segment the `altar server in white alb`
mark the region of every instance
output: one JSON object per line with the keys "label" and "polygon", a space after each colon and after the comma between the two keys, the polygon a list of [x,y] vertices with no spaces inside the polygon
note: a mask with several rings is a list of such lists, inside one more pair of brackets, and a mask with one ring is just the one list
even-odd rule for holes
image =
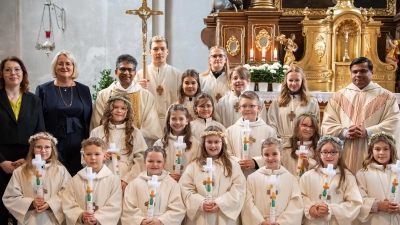
{"label": "altar server in white alb", "polygon": [[316,168],[305,173],[300,179],[300,186],[303,198],[305,219],[305,225],[323,225],[327,224],[334,225],[349,225],[357,219],[362,203],[362,198],[355,177],[347,168],[344,162],[342,143],[337,137],[329,136],[323,136],[318,143],[316,151],[316,160],[318,164]]}
{"label": "altar server in white alb", "polygon": [[[241,94],[246,91],[249,85],[250,81],[250,73],[245,67],[239,66],[231,70],[231,73],[227,76],[230,83],[232,90],[229,94],[224,96],[220,99],[216,105],[216,112],[220,118],[220,122],[226,127],[233,125],[238,119],[242,117],[241,113],[239,109],[239,99]],[[265,105],[261,103],[261,112],[259,113],[259,117],[266,121],[266,112]]]}
{"label": "altar server in white alb", "polygon": [[[155,225],[168,224],[181,224],[182,220],[184,219],[186,210],[181,197],[181,192],[179,184],[171,177],[167,171],[163,169],[164,167],[167,154],[163,148],[158,146],[154,146],[147,149],[144,154],[147,171],[141,173],[136,179],[129,183],[129,184],[124,195],[123,206],[123,211],[121,221],[123,225],[140,225],[151,224]],[[150,220],[148,213],[148,206],[151,197],[154,201],[153,218]],[[157,183],[155,188],[155,192],[152,192],[152,188],[149,184],[149,182],[155,174],[157,177]]]}
{"label": "altar server in white alb", "polygon": [[227,51],[223,47],[219,46],[214,46],[210,48],[208,59],[208,68],[206,72],[200,74],[200,79],[202,90],[202,92],[209,94],[213,99],[216,104],[219,100],[219,99],[226,95],[230,93],[231,87],[229,86],[228,75],[230,72],[230,66],[227,54]]}
{"label": "altar server in white alb", "polygon": [[[166,171],[170,173],[170,176],[178,182],[182,174],[186,168],[188,164],[198,156],[199,152],[199,142],[191,133],[191,129],[189,121],[189,115],[188,111],[184,105],[180,104],[173,104],[168,110],[167,114],[166,123],[164,129],[165,134],[163,138],[157,140],[154,146],[159,146],[164,148],[167,153],[167,156],[164,167]],[[183,137],[182,138],[182,143],[179,142],[179,136]],[[175,170],[177,166],[179,166],[179,170]]]}
{"label": "altar server in white alb", "polygon": [[[114,144],[113,148],[118,149],[118,163],[117,172],[121,179],[121,184],[123,192],[128,183],[137,177],[144,169],[144,161],[143,154],[147,146],[140,130],[134,127],[133,118],[133,109],[129,98],[125,95],[121,94],[117,94],[110,97],[107,103],[102,120],[103,124],[91,131],[90,137],[97,137],[103,139],[109,147],[110,142]],[[105,158],[105,165],[114,172],[112,157],[116,156],[107,151]]]}
{"label": "altar server in white alb", "polygon": [[187,69],[184,73],[183,72],[181,85],[179,89],[179,96],[178,101],[174,102],[178,104],[183,104],[187,109],[189,113],[189,122],[192,121],[198,117],[195,113],[194,108],[194,103],[196,98],[201,92],[199,73],[195,70],[191,69]]}
{"label": "altar server in white alb", "polygon": [[135,58],[128,54],[124,54],[117,57],[116,64],[115,74],[118,78],[118,80],[111,84],[108,88],[104,89],[98,93],[91,120],[90,128],[92,130],[100,125],[108,101],[110,97],[119,93],[124,94],[130,99],[134,111],[133,118],[134,125],[141,131],[148,145],[153,143],[157,140],[162,137],[162,131],[159,124],[153,122],[158,120],[155,100],[153,95],[147,90],[141,87],[139,83],[135,81],[137,62]]}
{"label": "altar server in white alb", "polygon": [[297,116],[304,112],[311,112],[319,116],[319,107],[317,99],[311,96],[307,86],[306,76],[303,70],[297,66],[292,66],[287,70],[280,94],[277,100],[273,101],[268,111],[268,119],[267,123],[276,130],[278,136],[282,139],[284,144],[293,134],[294,124]]}
{"label": "altar server in white alb", "polygon": [[181,84],[181,80],[182,72],[168,64],[166,61],[169,53],[168,46],[168,42],[165,37],[159,36],[154,36],[149,42],[150,47],[149,51],[152,58],[151,64],[147,66],[145,79],[143,75],[143,70],[139,70],[135,79],[139,82],[142,87],[145,88],[152,93],[154,97],[158,116],[159,122],[162,129],[165,124],[165,114],[171,104],[175,102],[178,98],[178,91]]}
{"label": "altar server in white alb", "polygon": [[[44,132],[40,132],[30,137],[29,141],[30,145],[25,163],[14,171],[11,179],[7,187],[2,199],[5,205],[12,215],[18,220],[18,224],[31,225],[45,225],[62,224],[65,219],[61,206],[61,197],[71,177],[67,170],[58,160],[58,152],[56,148],[57,141],[51,134]],[[41,167],[41,172],[36,167],[36,161],[40,162],[37,166]],[[40,159],[36,158],[35,155],[40,155]]]}
{"label": "altar server in white alb", "polygon": [[196,160],[189,164],[179,182],[181,189],[183,201],[187,209],[187,213],[183,224],[188,225],[202,225],[206,224],[231,225],[237,225],[241,224],[239,216],[244,204],[246,183],[245,178],[240,169],[240,166],[228,157],[225,141],[225,135],[220,128],[213,126],[209,126],[201,135],[201,151],[200,155]]}
{"label": "altar server in white alb", "polygon": [[[277,138],[275,130],[266,124],[262,118],[258,117],[261,107],[258,95],[252,91],[246,91],[240,96],[239,107],[242,117],[237,120],[237,122],[226,130],[228,151],[231,157],[237,162],[238,162],[246,177],[264,165],[264,161],[260,152],[262,141],[263,140],[269,137]],[[249,123],[250,134],[248,138],[246,135],[246,142],[244,132],[246,122],[247,119]],[[244,156],[244,147],[248,153],[248,157]]]}
{"label": "altar server in white alb", "polygon": [[[63,194],[62,208],[65,215],[67,225],[96,224],[117,224],[121,216],[122,196],[122,191],[120,178],[114,174],[107,166],[103,165],[104,156],[107,149],[105,142],[101,139],[96,137],[90,137],[82,142],[82,147],[84,151],[83,156],[87,166],[81,170],[72,178]],[[92,206],[89,209],[88,205]]]}
{"label": "altar server in white alb", "polygon": [[379,132],[371,136],[369,141],[368,154],[367,158],[363,161],[363,168],[356,175],[361,194],[363,198],[363,204],[358,219],[365,225],[400,225],[400,194],[395,191],[398,187],[398,182],[400,166],[397,162],[397,154],[394,137],[390,134],[383,132]]}
{"label": "altar server in white alb", "polygon": [[[282,161],[282,165],[292,174],[299,178],[307,171],[313,168],[317,164],[315,159],[315,150],[317,146],[318,140],[320,139],[319,128],[319,122],[318,117],[314,114],[310,112],[304,112],[299,115],[296,121],[294,128],[293,135],[283,146]],[[299,166],[298,162],[300,154],[302,159],[302,168],[298,168]],[[300,150],[300,146],[304,146],[304,148],[307,152]],[[298,170],[301,169],[302,171]]]}
{"label": "altar server in white alb", "polygon": [[[242,219],[243,225],[253,225],[257,224],[266,225],[300,225],[302,220],[303,212],[303,202],[297,178],[294,176],[281,165],[282,151],[282,146],[280,141],[274,138],[268,138],[262,143],[261,152],[266,167],[262,167],[252,174],[247,177],[247,188],[245,205],[242,212]],[[275,213],[271,215],[272,204],[275,209]]]}

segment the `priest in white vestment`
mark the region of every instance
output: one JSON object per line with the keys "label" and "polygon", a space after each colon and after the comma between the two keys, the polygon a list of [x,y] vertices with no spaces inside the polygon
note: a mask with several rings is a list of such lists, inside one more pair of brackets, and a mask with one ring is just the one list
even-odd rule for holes
{"label": "priest in white vestment", "polygon": [[91,130],[99,126],[108,100],[110,96],[120,93],[127,95],[131,101],[134,113],[134,121],[135,127],[139,128],[149,147],[157,140],[162,137],[163,134],[159,123],[153,123],[158,120],[158,119],[154,97],[150,92],[142,88],[140,84],[134,80],[136,73],[137,62],[135,58],[127,54],[118,57],[116,65],[115,74],[119,79],[113,83],[107,88],[99,92],[97,97],[92,116],[90,126]]}
{"label": "priest in white vestment", "polygon": [[143,74],[143,70],[139,70],[135,79],[135,80],[139,82],[142,87],[146,89],[153,94],[161,129],[165,126],[165,115],[170,105],[177,101],[179,94],[179,90],[181,83],[182,72],[172,66],[167,64],[166,60],[169,53],[168,48],[168,41],[164,37],[160,36],[154,36],[150,41],[150,48],[149,52],[152,57],[152,63],[147,66],[146,73],[146,79],[144,79]]}
{"label": "priest in white vestment", "polygon": [[367,142],[371,134],[384,131],[384,132],[396,134],[396,130],[398,126],[399,114],[399,109],[395,95],[377,84],[372,82],[373,68],[372,62],[368,59],[364,57],[358,57],[350,64],[352,83],[348,86],[332,95],[325,109],[322,124],[322,134],[337,136],[344,141],[344,157],[346,164],[354,174],[362,167],[362,163],[367,155]]}

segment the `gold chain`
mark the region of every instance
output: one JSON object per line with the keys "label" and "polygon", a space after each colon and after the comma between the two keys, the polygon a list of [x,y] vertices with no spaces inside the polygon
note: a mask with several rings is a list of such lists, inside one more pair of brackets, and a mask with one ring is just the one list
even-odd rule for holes
{"label": "gold chain", "polygon": [[59,90],[62,100],[65,105],[65,106],[70,107],[72,105],[73,97],[73,86],[71,86],[71,100],[70,104],[66,104],[66,102],[64,101],[60,86],[58,86]]}

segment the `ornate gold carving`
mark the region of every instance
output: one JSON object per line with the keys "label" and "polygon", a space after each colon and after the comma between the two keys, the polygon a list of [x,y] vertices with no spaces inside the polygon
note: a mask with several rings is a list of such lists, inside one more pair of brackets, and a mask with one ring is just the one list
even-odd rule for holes
{"label": "ornate gold carving", "polygon": [[265,51],[268,51],[271,45],[272,39],[268,32],[264,29],[262,29],[257,35],[255,40],[256,48],[260,51],[262,51],[262,48],[265,48]]}
{"label": "ornate gold carving", "polygon": [[[375,11],[375,16],[394,16],[396,13],[396,0],[387,0],[387,7],[385,8],[378,8],[374,9]],[[304,8],[282,8],[282,1],[284,0],[275,0],[275,6],[278,10],[282,12],[284,16],[303,16],[303,14]],[[327,10],[326,9],[316,8],[311,8],[310,10],[310,14],[308,15],[315,16],[325,16],[327,12]]]}
{"label": "ornate gold carving", "polygon": [[236,56],[240,50],[240,44],[236,37],[233,35],[232,35],[227,42],[226,47],[227,52],[232,56]]}
{"label": "ornate gold carving", "polygon": [[351,81],[351,76],[349,68],[349,62],[348,64],[346,63],[347,64],[336,65],[336,75],[337,73],[336,80],[336,88],[334,89],[339,90],[344,88],[353,81]]}
{"label": "ornate gold carving", "polygon": [[137,91],[126,95],[131,99],[131,100],[134,116],[133,114],[133,118],[135,127],[136,127],[139,129],[141,128],[141,124],[140,121],[141,117],[140,112],[140,93],[141,92]]}
{"label": "ornate gold carving", "polygon": [[326,48],[326,44],[322,35],[321,35],[317,38],[316,39],[316,44],[315,42],[314,47],[315,55],[319,58],[319,62],[321,62],[321,58],[325,55]]}

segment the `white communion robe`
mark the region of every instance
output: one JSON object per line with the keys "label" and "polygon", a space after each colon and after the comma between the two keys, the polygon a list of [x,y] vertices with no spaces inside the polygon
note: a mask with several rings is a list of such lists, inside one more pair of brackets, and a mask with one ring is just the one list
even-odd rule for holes
{"label": "white communion robe", "polygon": [[142,88],[139,83],[135,82],[132,83],[131,86],[125,89],[116,81],[107,88],[99,92],[97,98],[93,111],[90,126],[91,130],[99,126],[102,117],[109,98],[111,96],[119,93],[127,95],[130,97],[134,113],[134,122],[135,126],[141,130],[142,134],[146,141],[146,143],[154,143],[154,141],[162,137],[163,134],[160,125],[153,122],[158,120],[155,102],[154,97],[150,92]]}
{"label": "white communion robe", "polygon": [[22,172],[24,165],[19,167],[14,171],[5,191],[2,199],[4,204],[13,216],[18,220],[18,224],[31,225],[45,225],[62,224],[65,219],[61,206],[62,199],[61,198],[62,194],[71,178],[71,176],[63,165],[57,165],[45,164],[42,171],[42,178],[44,193],[44,200],[48,203],[49,208],[43,212],[39,213],[35,210],[29,210],[30,207],[36,195],[36,177],[34,171],[31,172],[31,177],[28,182]]}
{"label": "white communion robe", "polygon": [[[317,99],[315,97],[311,97],[308,105],[302,106],[300,104],[300,95],[296,95],[293,99],[293,95],[290,94],[291,100],[286,106],[282,107],[278,106],[277,100],[272,101],[267,115],[268,119],[267,123],[276,130],[278,136],[282,139],[284,144],[293,134],[294,126],[296,122],[298,116],[302,113],[307,112],[311,112],[315,114],[319,119],[320,115],[320,111]],[[294,116],[291,120],[290,116],[292,111]]]}
{"label": "white communion robe", "polygon": [[[198,118],[195,112],[194,107],[194,103],[196,99],[195,97],[186,97],[188,96],[184,97],[184,102],[181,104],[184,105],[186,107],[189,113],[189,117],[190,121],[192,121]],[[173,103],[175,104],[179,104],[179,102],[177,101]]]}
{"label": "white communion robe", "polygon": [[[186,210],[181,197],[181,192],[179,184],[171,177],[167,171],[163,170],[162,174],[158,178],[158,182],[160,182],[160,186],[156,190],[156,194],[154,207],[154,217],[160,220],[165,225],[169,224],[174,225],[172,224],[180,225],[185,216]],[[147,175],[146,171],[140,174],[137,178],[128,184],[125,191],[123,202],[123,210],[121,219],[122,225],[140,225],[143,220],[147,218],[147,214],[148,208],[146,204],[149,200],[149,196],[151,189],[147,182],[153,178]]]}
{"label": "white communion robe", "polygon": [[198,118],[190,122],[191,130],[192,134],[196,139],[200,141],[201,139],[200,135],[207,127],[211,126],[215,126],[219,127],[222,131],[224,134],[226,130],[226,129],[222,124],[214,120],[211,117],[206,119],[202,118]]}
{"label": "white communion robe", "polygon": [[[239,98],[234,91],[232,91],[227,95],[223,96],[218,102],[216,105],[215,110],[218,115],[219,115],[221,124],[225,126],[226,127],[228,127],[236,123],[237,120],[242,117],[242,115],[240,111],[241,110],[237,108],[239,104]],[[261,103],[262,109],[261,107],[261,111],[258,116],[259,117],[261,118],[265,121],[267,121],[267,115],[266,111],[265,104]]]}
{"label": "white communion robe", "polygon": [[[139,129],[135,128],[132,134],[133,138],[133,149],[130,155],[127,155],[127,152],[125,144],[125,131],[126,123],[115,125],[109,123],[109,143],[115,143],[116,148],[120,149],[120,153],[118,154],[120,157],[118,165],[119,165],[119,175],[122,180],[128,183],[137,177],[141,172],[145,170],[144,159],[144,153],[147,148],[147,145],[141,132]],[[91,131],[90,137],[97,137],[102,139],[106,141],[104,134],[104,126],[100,126]],[[109,161],[105,161],[105,165],[113,172],[113,166],[111,158]]]}
{"label": "white communion robe", "polygon": [[[178,95],[181,83],[182,72],[175,68],[170,65],[166,64],[160,67],[157,67],[150,63],[147,67],[146,79],[150,80],[148,84],[147,90],[153,94],[156,107],[161,129],[163,129],[165,125],[165,121],[166,113],[171,104],[178,100]],[[135,79],[137,81],[143,79],[143,71],[142,69],[137,72]],[[161,96],[157,90],[160,86],[162,89]]]}
{"label": "white communion robe", "polygon": [[[298,177],[297,172],[297,166],[298,160],[293,158],[292,159],[291,152],[292,151],[290,142],[286,142],[283,146],[281,162],[284,167],[292,174],[297,177]],[[315,150],[312,145],[312,141],[306,141],[302,143],[308,151],[307,157],[308,155],[308,167],[304,167],[305,171],[305,172],[311,169],[317,165],[317,162],[313,159]],[[300,142],[298,140],[297,144],[300,146]]]}
{"label": "white communion robe", "polygon": [[207,173],[203,171],[203,167],[199,165],[197,161],[190,163],[179,181],[180,186],[181,186],[182,198],[187,210],[187,213],[183,224],[188,225],[202,225],[206,224],[211,225],[240,225],[240,220],[239,216],[244,204],[245,196],[246,181],[244,176],[240,169],[239,164],[232,160],[232,176],[230,177],[225,176],[224,171],[224,167],[221,161],[218,159],[212,161],[216,168],[212,175],[213,186],[212,187],[212,200],[218,205],[219,209],[216,213],[208,213],[203,211],[203,202],[205,201],[206,193],[206,188],[203,183],[207,177]]}
{"label": "white communion robe", "polygon": [[335,169],[336,173],[329,185],[328,194],[331,198],[329,205],[328,203],[329,213],[327,216],[318,219],[311,217],[309,211],[312,206],[321,203],[320,195],[323,190],[324,175],[320,167],[317,170],[313,169],[305,173],[300,180],[300,186],[303,198],[305,218],[305,225],[324,225],[329,221],[330,225],[350,225],[358,217],[362,203],[362,198],[355,178],[350,171],[346,170],[346,179],[342,184],[340,190],[336,190],[339,183],[340,175],[340,169]]}
{"label": "white communion robe", "polygon": [[270,209],[271,202],[270,195],[266,193],[270,186],[267,186],[267,182],[271,177],[271,175],[276,175],[276,177],[279,181],[276,198],[276,222],[282,225],[300,225],[302,220],[303,212],[303,203],[300,188],[297,179],[282,166],[277,170],[273,170],[263,167],[247,177],[247,187],[245,204],[241,215],[243,225],[251,225],[260,224],[264,221],[270,222]]}
{"label": "white communion robe", "polygon": [[[400,213],[390,214],[387,212],[380,211],[376,212],[371,212],[372,206],[375,200],[382,201],[389,198],[389,194],[391,190],[392,185],[393,173],[391,170],[391,165],[387,165],[385,170],[384,166],[373,163],[368,166],[368,170],[363,171],[363,170],[358,171],[356,176],[361,194],[363,199],[363,203],[358,219],[366,225],[400,225]],[[395,202],[399,203],[400,195],[397,195]]]}
{"label": "white communion robe", "polygon": [[[200,153],[200,143],[193,135],[189,138],[192,144],[190,149],[185,149],[182,153],[181,166],[182,164],[181,170],[180,170],[182,175],[188,164],[196,158]],[[167,158],[164,167],[165,170],[172,174],[174,174],[175,173],[174,168],[176,157],[177,151],[175,146],[174,148],[174,143],[177,142],[177,136],[175,136],[170,133],[169,137],[168,145],[165,149],[167,154]],[[154,146],[158,146],[163,147],[162,139],[160,139],[155,142]]]}
{"label": "white communion robe", "polygon": [[[248,123],[251,130],[251,139],[248,147],[249,157],[253,159],[257,164],[260,169],[265,163],[262,157],[262,152],[261,145],[263,140],[269,137],[276,138],[276,133],[274,129],[269,126],[259,117],[256,121]],[[242,130],[244,127],[244,123],[243,118],[239,118],[235,124],[231,126],[226,130],[227,138],[226,137],[227,143],[228,152],[232,159],[237,162],[242,159],[243,147],[243,135]],[[242,171],[246,177],[250,174],[256,171],[256,169],[250,169]]]}
{"label": "white communion robe", "polygon": [[[94,180],[93,179],[92,197],[95,207],[99,209],[94,211],[94,216],[100,224],[117,224],[121,216],[122,198],[122,191],[120,178],[112,173],[113,172],[103,165],[101,169]],[[86,209],[86,200],[87,196],[86,189],[86,181],[83,177],[86,172],[86,167],[81,170],[72,178],[63,194],[62,208],[66,218],[67,225],[82,225],[81,215]]]}
{"label": "white communion robe", "polygon": [[[321,129],[323,135],[328,135],[339,136],[343,129],[350,127],[352,125],[360,125],[372,133],[385,132],[392,134],[398,139],[400,132],[395,133],[399,123],[399,108],[397,102],[396,96],[392,93],[375,83],[371,82],[365,88],[361,90],[353,84],[348,85],[347,87],[333,94],[325,108]],[[367,147],[368,138],[356,139],[344,139],[344,152],[343,156],[348,167],[354,174],[362,167],[362,161],[366,158],[368,146]],[[399,156],[400,151],[397,152]]]}
{"label": "white communion robe", "polygon": [[210,70],[209,74],[204,75],[200,75],[200,83],[202,91],[203,92],[208,94],[212,97],[214,101],[214,106],[218,102],[217,99],[229,94],[231,90],[232,89],[228,86],[227,77],[227,76],[224,71],[217,79]]}

